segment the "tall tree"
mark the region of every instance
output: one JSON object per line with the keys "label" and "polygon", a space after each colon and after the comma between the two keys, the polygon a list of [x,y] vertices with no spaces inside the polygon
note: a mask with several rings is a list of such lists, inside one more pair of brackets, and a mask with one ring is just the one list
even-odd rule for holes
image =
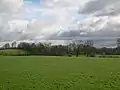
{"label": "tall tree", "polygon": [[8,43],[7,43],[3,45],[4,50],[5,49],[9,49],[10,48],[10,44]]}
{"label": "tall tree", "polygon": [[15,40],[14,42],[12,42],[11,46],[12,48],[16,48],[16,44],[17,44]]}
{"label": "tall tree", "polygon": [[30,51],[31,46],[30,45],[29,43],[24,42],[20,42],[18,45],[19,50],[20,49],[24,49],[25,50]]}

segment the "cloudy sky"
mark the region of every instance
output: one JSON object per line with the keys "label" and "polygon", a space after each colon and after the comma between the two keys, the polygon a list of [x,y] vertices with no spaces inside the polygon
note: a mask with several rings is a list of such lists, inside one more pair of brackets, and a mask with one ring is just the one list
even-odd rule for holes
{"label": "cloudy sky", "polygon": [[120,0],[0,0],[0,42],[6,41],[19,40],[47,40],[49,39],[54,40],[58,40],[79,39],[85,40],[89,39],[93,39],[95,42],[95,44],[110,46],[108,45],[115,45],[116,41],[116,38],[120,37]]}

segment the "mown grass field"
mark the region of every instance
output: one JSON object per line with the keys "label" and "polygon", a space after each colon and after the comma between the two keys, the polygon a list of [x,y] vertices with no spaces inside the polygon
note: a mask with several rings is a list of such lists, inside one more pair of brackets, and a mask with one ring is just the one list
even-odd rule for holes
{"label": "mown grass field", "polygon": [[0,90],[120,90],[120,59],[116,58],[116,59],[113,58],[109,59],[107,58],[103,59],[95,58],[77,57],[79,58],[73,57],[37,57],[33,56],[27,57],[5,57],[1,56],[0,59]]}

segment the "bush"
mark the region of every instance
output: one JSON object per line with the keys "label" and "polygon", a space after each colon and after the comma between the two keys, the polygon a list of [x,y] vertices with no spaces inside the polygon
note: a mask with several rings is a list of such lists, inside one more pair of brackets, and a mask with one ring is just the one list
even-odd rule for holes
{"label": "bush", "polygon": [[96,56],[95,53],[91,53],[86,55],[88,56],[86,57],[95,57]]}
{"label": "bush", "polygon": [[68,54],[68,57],[72,57],[72,54]]}

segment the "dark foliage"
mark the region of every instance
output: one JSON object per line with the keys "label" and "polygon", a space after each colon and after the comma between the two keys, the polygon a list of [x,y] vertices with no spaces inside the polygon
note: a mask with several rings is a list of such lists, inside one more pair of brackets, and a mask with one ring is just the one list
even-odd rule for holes
{"label": "dark foliage", "polygon": [[9,44],[10,43],[7,43],[4,45],[3,46],[1,49],[1,50],[6,49],[21,49],[26,51],[30,53],[29,54],[25,54],[25,56],[32,55],[36,55],[51,56],[67,56],[72,57],[70,56],[75,55],[77,58],[80,55],[84,55],[88,57],[94,57],[97,55],[95,54],[101,55],[103,55],[98,57],[104,57],[104,55],[118,55],[120,54],[120,50],[119,46],[118,48],[105,48],[107,47],[101,48],[96,48],[91,44],[87,43],[89,44],[78,44],[80,45],[73,43],[71,43],[67,45],[54,45],[54,46],[49,43],[48,44],[44,43],[37,43],[39,44],[31,43],[23,42],[19,43],[16,47],[16,42],[14,42],[11,44],[11,48]]}

